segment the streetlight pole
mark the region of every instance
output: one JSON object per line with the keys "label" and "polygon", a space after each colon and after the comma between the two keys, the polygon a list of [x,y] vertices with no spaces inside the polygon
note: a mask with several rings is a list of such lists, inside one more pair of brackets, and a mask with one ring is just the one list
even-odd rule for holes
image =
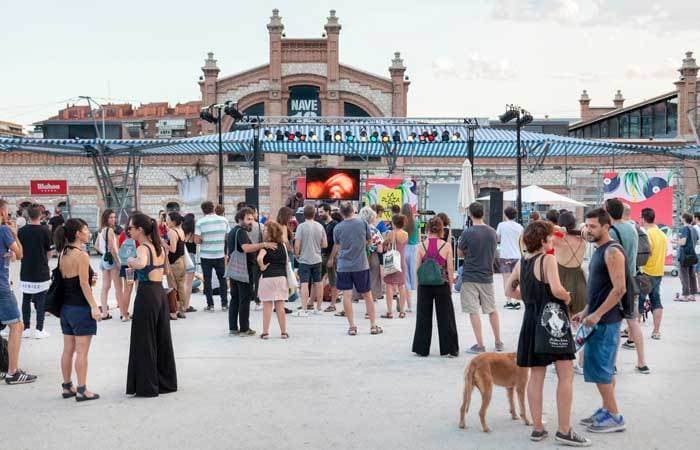
{"label": "streetlight pole", "polygon": [[499,117],[501,123],[508,123],[515,118],[516,132],[516,174],[517,196],[516,200],[517,218],[518,223],[522,224],[522,159],[521,136],[521,128],[531,122],[534,119],[530,113],[518,106],[512,105],[507,105],[506,112]]}
{"label": "streetlight pole", "polygon": [[260,211],[259,198],[260,198],[259,189],[259,174],[260,152],[260,141],[259,137],[260,127],[259,128],[260,122],[259,117],[258,120],[252,123],[253,132],[253,177],[254,201],[254,205],[257,211]]}
{"label": "streetlight pole", "polygon": [[224,204],[224,173],[223,156],[222,133],[222,124],[221,107],[217,107],[217,120],[218,142],[218,173],[219,177],[218,188],[218,203],[223,206]]}

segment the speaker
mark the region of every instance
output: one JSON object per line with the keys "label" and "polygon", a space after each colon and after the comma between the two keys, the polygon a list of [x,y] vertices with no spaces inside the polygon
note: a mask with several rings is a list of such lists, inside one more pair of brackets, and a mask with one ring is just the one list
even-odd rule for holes
{"label": "speaker", "polygon": [[256,202],[255,188],[246,188],[245,191],[245,200],[246,204],[250,205],[254,205]]}
{"label": "speaker", "polygon": [[489,206],[488,223],[491,227],[495,229],[502,220],[503,212],[503,191],[491,191],[489,195]]}

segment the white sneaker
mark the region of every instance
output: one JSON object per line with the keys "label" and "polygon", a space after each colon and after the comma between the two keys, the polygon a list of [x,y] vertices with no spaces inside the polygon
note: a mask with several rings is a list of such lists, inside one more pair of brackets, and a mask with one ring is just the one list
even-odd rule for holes
{"label": "white sneaker", "polygon": [[256,303],[254,310],[257,311],[262,310],[262,304],[260,303]]}
{"label": "white sneaker", "polygon": [[25,329],[22,334],[22,338],[29,338],[33,337],[32,329]]}
{"label": "white sneaker", "polygon": [[293,314],[297,317],[307,317],[309,316],[307,311],[302,309],[303,310],[298,310]]}
{"label": "white sneaker", "polygon": [[313,312],[314,315],[322,315],[322,310],[316,309],[314,309]]}
{"label": "white sneaker", "polygon": [[5,338],[9,337],[9,327],[7,327],[0,331],[0,336],[5,337]]}
{"label": "white sneaker", "polygon": [[43,339],[49,337],[50,335],[47,331],[43,330],[36,330],[34,334],[34,338],[37,339]]}
{"label": "white sneaker", "polygon": [[574,373],[578,375],[584,375],[584,372],[582,367],[577,364],[574,364],[573,369]]}

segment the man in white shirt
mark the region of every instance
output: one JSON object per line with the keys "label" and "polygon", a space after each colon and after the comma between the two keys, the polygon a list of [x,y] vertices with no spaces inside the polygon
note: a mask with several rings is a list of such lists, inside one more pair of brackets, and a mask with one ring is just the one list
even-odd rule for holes
{"label": "man in white shirt", "polygon": [[214,312],[214,304],[212,290],[212,270],[216,273],[218,279],[222,310],[228,310],[227,287],[226,279],[224,278],[225,270],[225,244],[229,226],[227,219],[221,216],[216,215],[214,205],[211,201],[204,201],[200,207],[205,216],[196,221],[194,237],[195,242],[200,245],[200,259],[204,280],[204,291],[207,302],[206,311]]}
{"label": "man in white shirt", "polygon": [[[504,221],[498,224],[496,231],[499,244],[499,265],[500,271],[504,285],[504,291],[506,290],[505,285],[516,263],[520,260],[521,256],[520,240],[523,232],[523,227],[514,220],[517,215],[516,209],[512,207],[507,207],[504,211]],[[507,297],[505,307],[509,309],[520,309],[521,305],[518,301]]]}

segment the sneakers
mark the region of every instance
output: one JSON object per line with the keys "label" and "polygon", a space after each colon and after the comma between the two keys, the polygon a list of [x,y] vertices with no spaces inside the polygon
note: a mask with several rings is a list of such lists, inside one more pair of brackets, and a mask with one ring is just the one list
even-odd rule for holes
{"label": "sneakers", "polygon": [[587,427],[588,431],[596,433],[603,433],[620,432],[624,431],[626,427],[623,416],[621,414],[616,417],[609,412],[605,410],[601,414],[596,416],[593,423]]}
{"label": "sneakers", "polygon": [[503,352],[505,348],[504,343],[502,342],[496,342],[495,346],[495,350],[498,352]]}
{"label": "sneakers", "polygon": [[636,349],[634,342],[628,339],[627,341],[622,344],[622,348],[632,350]]}
{"label": "sneakers", "polygon": [[42,339],[46,338],[50,336],[50,334],[44,330],[36,330],[34,334],[34,338],[37,339]]}
{"label": "sneakers", "polygon": [[580,424],[587,427],[593,425],[596,419],[599,415],[601,415],[606,412],[603,408],[599,408],[598,410],[594,412],[591,416],[584,419],[580,420]]}
{"label": "sneakers", "polygon": [[577,447],[588,447],[592,445],[591,441],[584,437],[580,436],[571,428],[567,434],[557,432],[555,436],[555,441],[563,445]]}
{"label": "sneakers", "polygon": [[476,344],[466,350],[466,353],[475,354],[480,354],[485,352],[486,350],[484,346],[478,346],[478,344]]}
{"label": "sneakers", "polygon": [[314,315],[322,315],[322,310],[318,309],[314,309],[313,312]]}
{"label": "sneakers", "polygon": [[255,307],[254,310],[257,311],[262,310],[262,305],[260,301],[259,303],[255,303]]}
{"label": "sneakers", "polygon": [[22,334],[22,338],[32,338],[33,336],[32,330],[29,328],[26,329],[25,328]]}
{"label": "sneakers", "polygon": [[584,375],[584,371],[582,367],[577,363],[575,363],[573,367],[573,370],[575,374],[580,375]]}
{"label": "sneakers", "polygon": [[230,336],[238,336],[240,335],[240,331],[236,329],[237,330],[230,330],[229,333]]}
{"label": "sneakers", "polygon": [[640,366],[635,366],[635,368],[638,373],[645,374],[650,374],[650,370],[647,365],[646,365],[639,367]]}
{"label": "sneakers", "polygon": [[254,336],[256,335],[256,331],[252,329],[247,329],[249,330],[239,332],[239,336],[244,337],[249,337]]}
{"label": "sneakers", "polygon": [[532,441],[538,442],[543,440],[547,438],[549,433],[545,430],[539,431],[533,430],[531,434],[530,439]]}
{"label": "sneakers", "polygon": [[302,309],[301,310],[297,310],[294,314],[294,316],[299,317],[309,317],[309,315],[307,311]]}
{"label": "sneakers", "polygon": [[507,302],[504,307],[507,309],[515,310],[519,310],[521,307],[520,303],[518,302]]}
{"label": "sneakers", "polygon": [[629,337],[629,333],[627,329],[621,330],[620,337],[624,338],[628,338]]}
{"label": "sneakers", "polygon": [[222,305],[222,311],[227,311],[229,309],[228,305]]}
{"label": "sneakers", "polygon": [[210,312],[214,312],[215,310],[214,306],[212,305],[208,305],[205,307],[205,311]]}
{"label": "sneakers", "polygon": [[3,338],[8,338],[9,336],[9,326],[0,331],[0,336],[5,337]]}
{"label": "sneakers", "polygon": [[24,384],[35,382],[37,377],[34,375],[28,374],[24,371],[18,368],[12,376],[9,373],[5,375],[5,381],[7,385]]}

